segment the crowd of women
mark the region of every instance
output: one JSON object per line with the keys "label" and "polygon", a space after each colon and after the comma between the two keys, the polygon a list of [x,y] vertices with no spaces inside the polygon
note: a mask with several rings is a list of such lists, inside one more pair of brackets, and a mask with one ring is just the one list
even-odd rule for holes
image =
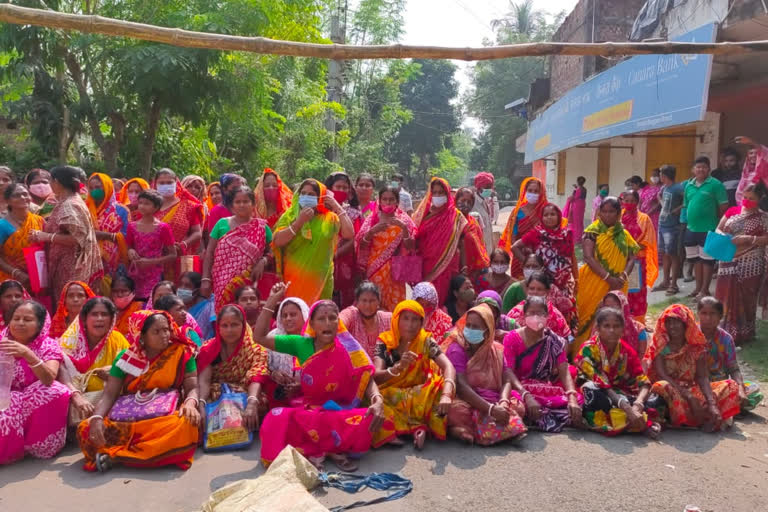
{"label": "crowd of women", "polygon": [[[353,471],[364,451],[412,439],[415,447],[450,436],[477,445],[520,441],[530,429],[551,432],[578,427],[604,433],[643,432],[655,439],[664,426],[721,430],[762,401],[758,387],[740,376],[732,336],[720,327],[724,305],[709,296],[698,301],[698,317],[684,305],[670,306],[651,330],[645,326],[647,287],[656,279],[654,239],[634,191],[601,199],[598,218],[577,236],[538,180],[529,177],[498,245],[491,230],[496,216],[492,174],[480,173],[472,186],[454,190],[444,179],[432,178],[422,203],[409,215],[410,196],[396,179],[379,186],[368,173],[353,179],[341,172],[288,187],[274,170],[266,169],[253,189],[240,175],[224,174],[214,183],[161,168],[151,184],[137,177],[125,182],[64,165],[47,171],[36,168],[19,181],[9,168],[0,168],[0,329],[0,356],[11,359],[10,399],[0,414],[0,464],[7,464],[25,456],[54,457],[70,438],[80,444],[88,471],[105,471],[117,464],[144,467],[172,465],[187,469],[205,433],[207,406],[228,392],[243,393],[242,418],[249,431],[259,431],[261,458],[267,465],[289,444],[321,468],[327,457],[345,471]],[[576,243],[583,247],[584,264],[576,262]]]}

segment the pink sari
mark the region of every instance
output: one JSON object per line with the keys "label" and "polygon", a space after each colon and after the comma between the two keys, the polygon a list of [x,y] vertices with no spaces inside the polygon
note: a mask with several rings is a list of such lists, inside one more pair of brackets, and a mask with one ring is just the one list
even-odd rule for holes
{"label": "pink sari", "polygon": [[[45,386],[35,375],[25,360],[16,358],[13,378],[11,384],[11,402],[9,407],[0,413],[0,465],[8,464],[23,458],[25,453],[38,458],[50,458],[58,454],[65,445],[67,420],[70,392],[67,387],[55,380],[50,386]],[[45,323],[39,335],[28,346],[41,361],[63,361],[63,355],[57,342],[48,336],[50,325],[50,318],[47,314]],[[6,328],[0,334],[0,338],[6,337],[9,333]]]}
{"label": "pink sari", "polygon": [[579,244],[583,235],[584,229],[584,218],[586,207],[586,189],[581,187],[577,187],[568,199],[564,208],[563,214],[568,220],[568,225],[571,230],[574,244]]}
{"label": "pink sari", "polygon": [[[659,196],[662,186],[649,184],[639,191],[640,200],[639,205],[639,210],[649,216],[652,222],[654,229],[658,231],[659,218],[661,211],[659,199]],[[654,200],[656,200],[656,209],[653,213],[649,213],[653,205]]]}

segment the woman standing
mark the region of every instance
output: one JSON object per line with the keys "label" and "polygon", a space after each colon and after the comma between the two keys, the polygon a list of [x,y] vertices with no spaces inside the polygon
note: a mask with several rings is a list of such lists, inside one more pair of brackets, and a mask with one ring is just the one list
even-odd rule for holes
{"label": "woman standing", "polygon": [[634,192],[624,192],[621,197],[623,209],[621,223],[640,247],[635,257],[635,270],[638,274],[636,279],[632,279],[633,285],[629,290],[628,297],[633,318],[644,324],[648,306],[647,298],[648,288],[653,286],[658,276],[658,262],[657,235],[651,220],[647,214],[638,211],[638,194]]}
{"label": "woman standing", "polygon": [[380,311],[381,301],[380,289],[373,282],[364,281],[355,289],[355,304],[341,311],[339,317],[350,333],[363,347],[369,357],[373,358],[375,354],[375,346],[380,334],[388,330],[391,324],[392,312]]}
{"label": "woman standing", "polygon": [[569,326],[574,327],[578,324],[576,309],[576,295],[578,287],[578,265],[571,229],[564,226],[563,214],[555,204],[546,204],[542,210],[542,222],[519,239],[512,247],[512,251],[517,261],[526,261],[528,253],[534,253],[541,258],[547,271],[553,277],[558,296],[552,298],[556,306],[566,319]]}
{"label": "woman standing", "polygon": [[344,210],[321,183],[313,179],[307,179],[302,183],[294,196],[291,208],[283,215],[278,223],[274,237],[275,259],[278,273],[289,287],[289,295],[301,298],[309,304],[321,299],[331,299],[334,287],[334,272],[333,257],[339,236],[346,240],[354,238],[354,226]]}
{"label": "woman standing", "polygon": [[357,262],[366,278],[376,284],[381,291],[383,305],[386,310],[391,310],[406,297],[406,283],[393,278],[393,258],[401,252],[414,250],[416,246],[414,239],[416,227],[411,218],[399,208],[399,189],[388,186],[379,191],[378,209],[365,219],[356,236],[357,252]]}
{"label": "woman standing", "polygon": [[8,207],[7,199],[5,197],[5,192],[9,186],[15,182],[15,177],[13,171],[8,166],[0,166],[0,217],[4,217],[7,213]]}
{"label": "woman standing", "polygon": [[48,336],[50,319],[44,307],[33,301],[25,301],[16,305],[12,312],[9,327],[0,334],[0,351],[14,359],[10,393],[10,405],[0,412],[0,465],[8,464],[23,458],[26,453],[38,458],[52,458],[65,446],[67,415],[71,391],[65,386],[55,380],[64,355],[56,342]]}
{"label": "woman standing", "polygon": [[578,317],[578,327],[575,332],[576,342],[573,348],[577,349],[589,336],[596,314],[598,305],[610,290],[620,290],[626,294],[628,287],[628,276],[634,265],[634,257],[641,249],[620,221],[621,207],[619,200],[614,197],[608,197],[601,203],[599,219],[585,229],[583,244],[584,262],[580,268],[579,277],[580,293],[575,297]]}
{"label": "woman standing", "polygon": [[474,207],[475,195],[471,189],[465,187],[459,189],[455,195],[456,207],[468,221],[461,235],[460,248],[460,271],[471,278],[473,283],[479,282],[481,277],[488,269],[491,262],[485,247],[482,228],[478,222],[470,213]]}
{"label": "woman standing", "polygon": [[[170,226],[175,240],[177,253],[180,256],[191,254],[197,254],[202,237],[203,205],[193,196],[183,188],[175,173],[171,169],[163,168],[158,171],[155,178],[154,187],[163,199],[162,207],[154,214],[156,218]],[[176,279],[174,264],[166,265],[166,277]]]}
{"label": "woman standing", "polygon": [[375,187],[375,179],[371,174],[363,172],[359,175],[355,182],[355,190],[359,204],[360,211],[364,219],[377,211],[376,202],[374,197]]}
{"label": "woman standing", "polygon": [[223,197],[222,191],[221,187],[220,182],[216,181],[209,184],[206,188],[207,192],[206,205],[210,214],[217,205],[221,204]]}
{"label": "woman standing", "polygon": [[211,239],[206,250],[200,295],[208,298],[213,291],[216,310],[233,302],[235,291],[242,286],[258,283],[262,276],[267,262],[265,251],[272,240],[272,233],[265,221],[254,216],[255,197],[253,191],[247,187],[242,187],[234,191],[232,201],[233,216],[219,220],[210,234]]}
{"label": "woman standing", "polygon": [[758,204],[767,194],[764,184],[760,183],[750,185],[745,189],[739,213],[721,218],[718,230],[732,236],[732,241],[737,247],[736,254],[731,262],[720,261],[715,294],[725,307],[724,329],[730,333],[737,345],[751,340],[755,337],[758,300],[762,284],[766,274],[765,248],[768,244],[768,214],[759,209]]}
{"label": "woman standing", "polygon": [[99,243],[104,271],[109,280],[105,289],[109,289],[112,278],[118,270],[118,266],[127,260],[127,249],[125,238],[129,217],[128,209],[117,203],[114,191],[114,185],[112,180],[108,175],[100,173],[93,173],[88,180],[89,195],[86,200],[86,204],[90,213],[96,236]]}
{"label": "woman standing", "polygon": [[414,438],[414,444],[417,449],[422,449],[428,432],[441,441],[446,438],[446,417],[456,391],[455,370],[452,364],[429,333],[423,329],[424,311],[417,302],[411,300],[400,303],[393,313],[391,329],[381,334],[376,349],[377,354],[374,360],[376,368],[375,379],[383,396],[385,417],[393,421],[374,434],[373,444],[376,448],[387,443],[402,444],[398,436],[411,434]]}
{"label": "woman standing", "polygon": [[657,393],[666,403],[671,426],[701,427],[705,431],[710,432],[729,427],[732,422],[727,421],[740,412],[740,397],[738,384],[730,379],[710,383],[707,356],[708,349],[706,338],[697,324],[693,312],[685,306],[676,304],[667,308],[658,319],[652,340],[645,355],[646,365],[651,369],[649,373],[653,383],[652,392]]}
{"label": "woman standing", "polygon": [[[534,177],[524,179],[521,185],[517,203],[500,238],[499,246],[510,254],[514,243],[541,222],[544,205],[548,204],[545,188],[540,180]],[[511,276],[515,279],[522,279],[522,268],[524,260],[520,260],[513,258],[511,266]]]}
{"label": "woman standing", "polygon": [[658,168],[652,171],[649,184],[645,182],[638,176],[633,176],[630,180],[632,189],[639,194],[639,210],[648,216],[655,231],[658,231],[658,224],[662,206],[660,199],[662,187],[660,183],[660,169]]}
{"label": "woman standing", "polygon": [[[77,436],[85,459],[84,470],[106,472],[116,463],[145,468],[175,465],[185,470],[190,468],[197,447],[200,418],[198,410],[197,366],[194,356],[195,347],[181,336],[170,315],[153,311],[139,311],[131,317],[128,339],[131,347],[120,352],[111,367],[103,395],[92,416],[78,425]],[[115,404],[121,395],[145,396],[158,389],[165,393],[184,394],[179,409],[162,416],[131,421],[116,421],[108,416],[116,413]]]}
{"label": "woman standing", "polygon": [[277,173],[270,168],[266,168],[254,191],[255,199],[255,214],[258,218],[265,219],[270,229],[274,230],[282,214],[290,208],[293,194],[290,188],[284,184]]}
{"label": "woman standing", "polygon": [[578,176],[573,192],[566,202],[563,215],[567,218],[573,238],[574,245],[580,244],[583,235],[584,227],[584,218],[586,207],[587,190],[584,186],[586,179],[582,176]]}
{"label": "woman standing", "polygon": [[125,207],[129,212],[130,221],[135,221],[139,219],[141,215],[137,213],[139,193],[150,188],[149,184],[142,178],[132,178],[126,182],[120,191],[117,195],[117,201]]}
{"label": "woman standing", "polygon": [[206,226],[207,218],[209,214],[209,210],[207,204],[207,192],[205,180],[201,177],[196,175],[186,175],[181,181],[181,186],[203,205],[203,217],[202,226]]}
{"label": "woman standing", "polygon": [[421,282],[412,288],[412,298],[421,305],[425,312],[424,330],[431,333],[433,338],[440,344],[443,339],[453,327],[453,321],[450,315],[441,308],[438,299],[437,291],[432,283],[426,282]]}
{"label": "woman standing", "polygon": [[495,342],[495,324],[493,312],[487,305],[482,304],[470,310],[464,317],[464,328],[452,340],[446,351],[446,355],[456,370],[457,386],[457,397],[452,403],[447,416],[448,431],[452,436],[471,444],[475,443],[485,446],[495,444],[510,439],[520,439],[527,431],[522,418],[526,408],[510,393],[517,380],[513,372],[504,368],[503,347]]}
{"label": "woman standing", "polygon": [[423,280],[434,283],[441,305],[448,296],[450,279],[460,272],[460,246],[461,236],[467,224],[467,220],[455,206],[450,186],[446,180],[434,176],[431,181],[427,195],[418,207],[413,217],[414,222],[418,228],[418,233],[416,237],[417,245],[423,258]]}
{"label": "woman standing", "polygon": [[88,285],[81,281],[74,281],[65,284],[58,301],[56,312],[51,323],[50,332],[51,337],[55,338],[59,338],[65,331],[78,317],[85,303],[96,296],[96,295]]}
{"label": "woman standing", "polygon": [[24,183],[32,196],[33,203],[31,205],[31,211],[46,219],[51,213],[57,201],[57,198],[51,184],[51,173],[44,169],[37,168],[28,172],[24,179]]}
{"label": "woman standing", "polygon": [[11,279],[17,279],[25,286],[29,286],[29,274],[24,253],[24,249],[32,244],[30,236],[33,231],[41,231],[44,226],[44,219],[30,212],[31,196],[25,187],[20,184],[9,184],[3,194],[6,204],[6,212],[3,218],[0,218],[0,281]]}
{"label": "woman standing", "polygon": [[[351,305],[354,301],[355,288],[359,279],[356,262],[355,251],[355,237],[351,239],[341,241],[337,246],[334,258],[334,300],[342,309]],[[356,235],[363,222],[356,195],[351,181],[345,172],[334,172],[325,181],[325,185],[334,198],[341,206],[353,225]]]}
{"label": "woman standing", "polygon": [[246,180],[242,177],[236,174],[227,173],[220,176],[220,187],[222,195],[222,200],[210,211],[205,230],[209,232],[214,228],[217,222],[223,218],[229,217],[233,215],[231,208],[232,194],[234,190],[247,186]]}

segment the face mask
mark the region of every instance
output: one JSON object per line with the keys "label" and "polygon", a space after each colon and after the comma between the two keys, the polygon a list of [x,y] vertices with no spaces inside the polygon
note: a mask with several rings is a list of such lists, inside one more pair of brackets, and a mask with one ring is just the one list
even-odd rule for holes
{"label": "face mask", "polygon": [[342,204],[347,200],[348,196],[348,192],[344,191],[332,191],[335,199],[339,204]]}
{"label": "face mask", "polygon": [[90,197],[95,201],[98,202],[104,201],[103,200],[105,196],[105,191],[102,189],[94,189],[89,192]]}
{"label": "face mask", "polygon": [[491,197],[493,192],[492,189],[485,189],[480,192],[481,197],[482,197],[486,199]]}
{"label": "face mask", "polygon": [[470,288],[470,289],[463,290],[458,293],[458,299],[466,303],[472,303],[475,298],[475,293],[474,289]]}
{"label": "face mask", "polygon": [[178,288],[176,294],[179,298],[180,298],[185,302],[190,302],[194,297],[194,291],[189,289],[182,288]]}
{"label": "face mask", "polygon": [[133,302],[135,295],[134,293],[130,293],[132,294],[112,299],[117,308],[121,310],[126,308],[128,306]]}
{"label": "face mask", "polygon": [[523,275],[525,280],[526,280],[530,277],[536,272],[537,272],[537,269],[528,268],[524,268],[523,271]]}
{"label": "face mask", "polygon": [[392,181],[391,183],[390,181],[390,187],[395,188],[400,188],[400,183],[396,181]]}
{"label": "face mask", "polygon": [[537,204],[539,200],[540,195],[537,193],[527,192],[526,194],[526,198],[529,204]]}
{"label": "face mask", "polygon": [[272,188],[270,189],[263,189],[265,201],[266,200],[272,202],[276,201],[278,199],[279,191],[277,188]]}
{"label": "face mask", "polygon": [[753,209],[758,207],[758,202],[754,201],[744,198],[741,203],[742,207],[746,209]]}
{"label": "face mask", "polygon": [[504,264],[492,264],[491,267],[493,273],[496,274],[500,274],[498,275],[504,274],[507,272],[508,266]]}
{"label": "face mask", "polygon": [[537,332],[543,330],[546,325],[546,320],[544,316],[538,315],[532,315],[525,318],[526,324],[527,327]]}
{"label": "face mask", "polygon": [[599,191],[599,195],[602,197],[607,197],[609,192],[605,189],[603,189]]}
{"label": "face mask", "polygon": [[299,195],[299,205],[301,209],[308,208],[313,208],[317,207],[318,203],[318,197],[310,195]]}
{"label": "face mask", "polygon": [[652,176],[650,179],[651,183],[656,184],[658,184],[660,180],[660,178],[655,176]]}
{"label": "face mask", "polygon": [[46,198],[52,194],[52,190],[49,184],[45,183],[38,183],[36,184],[30,185],[29,190],[31,194],[37,197],[42,198]]}
{"label": "face mask", "polygon": [[622,205],[625,211],[630,212],[630,213],[636,211],[638,206],[637,203],[626,203]]}
{"label": "face mask", "polygon": [[128,199],[130,204],[132,205],[136,205],[138,200],[139,194],[134,192],[132,192],[127,194]]}
{"label": "face mask", "polygon": [[381,205],[380,208],[383,213],[388,214],[392,214],[396,211],[397,207],[396,203],[391,205]]}
{"label": "face mask", "polygon": [[433,197],[432,198],[432,206],[439,208],[447,204],[448,199],[447,196],[435,196]]}
{"label": "face mask", "polygon": [[160,184],[156,185],[156,189],[159,194],[164,197],[173,197],[176,193],[176,186],[175,182],[170,184]]}
{"label": "face mask", "polygon": [[475,329],[465,327],[463,333],[465,339],[469,344],[476,345],[482,343],[484,340],[485,330]]}

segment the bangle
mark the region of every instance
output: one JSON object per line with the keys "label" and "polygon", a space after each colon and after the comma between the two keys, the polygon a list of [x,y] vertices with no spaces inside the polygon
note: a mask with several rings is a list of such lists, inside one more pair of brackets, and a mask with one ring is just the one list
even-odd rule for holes
{"label": "bangle", "polygon": [[376,398],[380,398],[382,402],[384,401],[383,397],[384,396],[379,393],[376,393],[370,397],[371,404],[373,404],[373,403]]}
{"label": "bangle", "polygon": [[606,281],[610,278],[610,274],[607,270],[604,277],[602,277],[603,282],[604,281]]}
{"label": "bangle", "polygon": [[49,240],[49,243],[53,244],[55,239],[56,234],[54,233]]}
{"label": "bangle", "polygon": [[11,276],[15,278],[18,271],[19,272],[21,271],[18,269],[13,269],[12,274],[11,272]]}
{"label": "bangle", "polygon": [[444,382],[444,384],[451,384],[453,392],[455,393],[456,389],[456,384],[454,380],[450,379],[445,379]]}
{"label": "bangle", "polygon": [[262,309],[262,311],[267,311],[273,314],[275,314],[275,310],[265,306],[263,306]]}
{"label": "bangle", "polygon": [[42,359],[38,359],[38,361],[36,364],[32,365],[29,366],[30,369],[33,369],[40,366],[44,364],[44,362]]}
{"label": "bangle", "polygon": [[200,399],[199,398],[198,403],[202,403],[204,406],[208,406],[206,405],[208,404],[206,400]]}
{"label": "bangle", "polygon": [[289,228],[288,228],[291,233],[292,233],[294,237],[295,235],[296,237],[297,233],[294,229],[292,225],[293,224],[289,224]]}
{"label": "bangle", "polygon": [[201,282],[211,282],[212,284],[212,279],[207,277],[205,277],[201,279]]}
{"label": "bangle", "polygon": [[644,403],[638,402],[640,401],[636,401],[633,403],[633,407],[636,406],[640,406],[642,410],[645,410],[645,406]]}
{"label": "bangle", "polygon": [[498,404],[506,403],[508,405],[510,404],[510,400],[506,398],[505,398],[498,401]]}
{"label": "bangle", "polygon": [[247,402],[255,401],[258,402],[260,401],[258,396],[253,395],[249,395],[247,398]]}
{"label": "bangle", "polygon": [[79,394],[81,395],[83,394],[82,391],[81,391],[77,389],[70,389],[71,395]]}
{"label": "bangle", "polygon": [[92,416],[88,418],[88,422],[90,425],[91,420],[95,419],[99,419],[103,421],[104,419],[104,417],[100,415],[92,415]]}
{"label": "bangle", "polygon": [[629,403],[629,401],[624,397],[620,397],[618,401],[617,402],[617,408],[622,408],[621,403],[622,405],[622,401],[627,403],[628,405]]}
{"label": "bangle", "polygon": [[387,373],[393,377],[397,377],[400,376],[400,373],[394,374],[396,373],[393,373],[391,368],[386,369]]}
{"label": "bangle", "polygon": [[569,390],[565,392],[565,395],[568,396],[572,395],[574,396],[578,396],[578,392],[575,390]]}
{"label": "bangle", "polygon": [[487,415],[490,416],[492,415],[492,411],[495,404],[491,403],[490,402]]}
{"label": "bangle", "polygon": [[521,400],[525,401],[526,400],[526,396],[530,395],[530,392],[528,391],[523,391],[523,393],[521,395]]}
{"label": "bangle", "polygon": [[198,407],[199,405],[199,400],[195,397],[189,396],[191,397],[187,397],[183,402],[183,404],[187,403],[188,401],[193,400],[195,401],[195,407]]}

